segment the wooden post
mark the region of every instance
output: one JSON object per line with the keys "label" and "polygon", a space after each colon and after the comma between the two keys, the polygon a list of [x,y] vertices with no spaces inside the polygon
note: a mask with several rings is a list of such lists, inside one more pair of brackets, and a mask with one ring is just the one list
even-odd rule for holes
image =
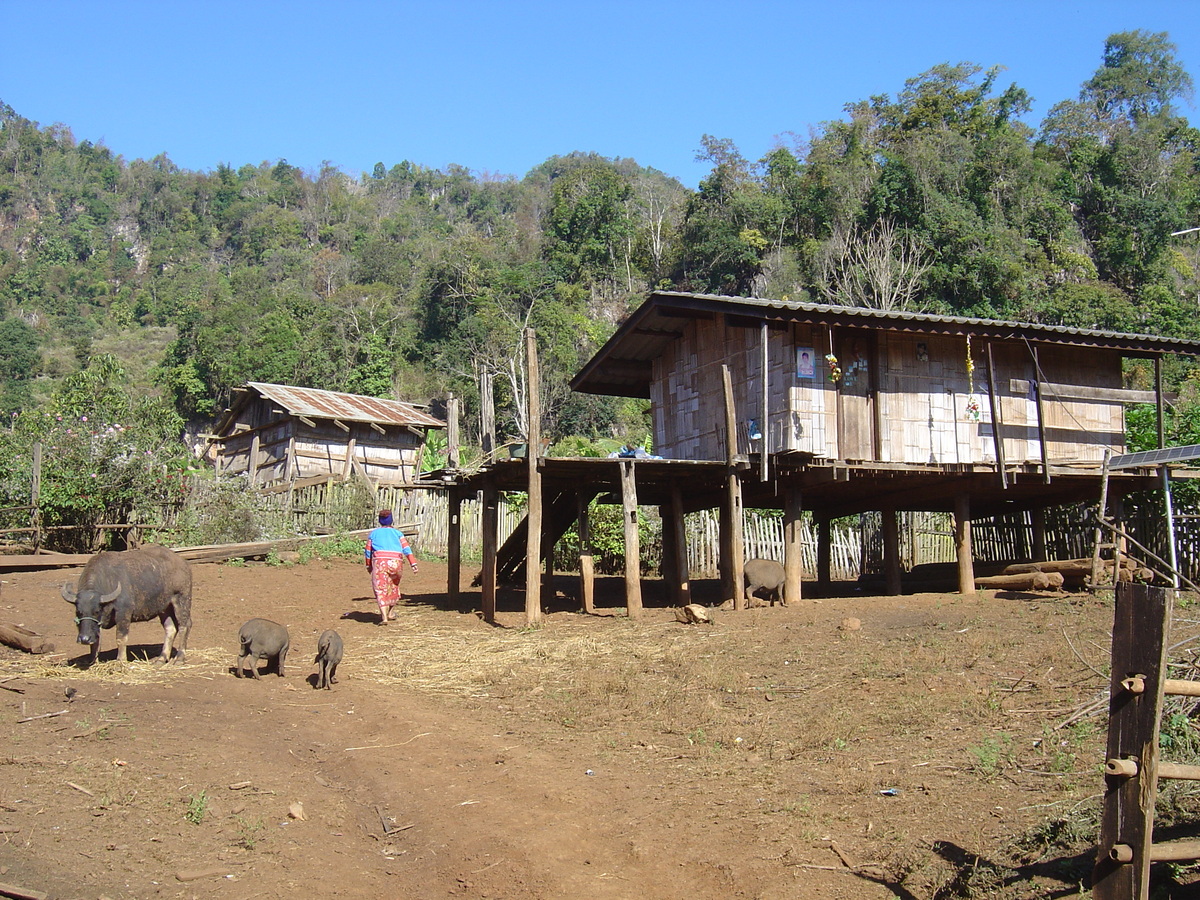
{"label": "wooden post", "polygon": [[802,556],[802,497],[800,488],[790,485],[784,489],[784,554],[785,584],[783,602],[787,604],[800,601],[802,593],[803,563]]}
{"label": "wooden post", "polygon": [[525,605],[526,624],[531,625],[540,622],[542,617],[541,594],[541,547],[543,536],[542,484],[539,464],[541,455],[539,377],[535,330],[526,327],[525,334],[527,396],[527,445],[526,462],[528,470],[528,491]]}
{"label": "wooden post", "polygon": [[817,552],[817,588],[820,596],[828,596],[832,589],[831,567],[831,518],[826,512],[820,512],[815,515],[818,541]]}
{"label": "wooden post", "polygon": [[447,469],[454,471],[458,470],[460,449],[459,444],[459,400],[452,392],[447,399],[447,460],[446,465]]}
{"label": "wooden post", "polygon": [[690,584],[690,572],[687,551],[686,526],[680,487],[677,483],[673,483],[671,489],[671,521],[672,529],[670,538],[674,549],[673,555],[676,562],[673,591],[676,604],[681,607],[691,603]]}
{"label": "wooden post", "polygon": [[956,551],[959,591],[964,596],[974,595],[976,589],[973,571],[973,560],[971,536],[970,499],[966,493],[955,496],[954,527],[954,539]]}
{"label": "wooden post", "polygon": [[667,595],[673,602],[675,594],[674,586],[677,580],[678,564],[676,557],[676,551],[672,537],[674,532],[673,513],[670,502],[659,506],[659,512],[661,527],[660,577],[667,590]]}
{"label": "wooden post", "polygon": [[[1136,760],[1137,774],[1106,774],[1098,853],[1093,875],[1093,897],[1097,900],[1128,900],[1148,897],[1152,833],[1157,784],[1158,742],[1163,699],[1163,679],[1166,673],[1166,651],[1172,593],[1163,588],[1117,583],[1113,631],[1107,759],[1113,761]],[[1126,680],[1138,676],[1137,682]]]}
{"label": "wooden post", "polygon": [[1157,449],[1163,449],[1165,445],[1165,426],[1163,380],[1163,356],[1160,354],[1155,357],[1155,382],[1156,406]]}
{"label": "wooden post", "polygon": [[447,597],[451,604],[458,603],[461,585],[461,507],[462,497],[458,488],[451,488],[448,493],[447,552]]}
{"label": "wooden post", "polygon": [[1049,469],[1049,461],[1045,423],[1045,416],[1042,385],[1042,377],[1037,348],[1031,346],[1035,370],[1035,395],[1037,422],[1041,460],[1043,472],[1043,482],[1048,484],[1051,480]]}
{"label": "wooden post", "polygon": [[33,447],[31,486],[31,526],[33,530],[33,546],[35,554],[40,550],[42,542],[40,503],[40,493],[43,446],[40,442],[34,442]]}
{"label": "wooden post", "polygon": [[882,532],[884,556],[885,586],[885,593],[890,596],[896,596],[902,594],[902,569],[900,557],[900,546],[897,513],[895,509],[883,509],[881,513]]}
{"label": "wooden post", "polygon": [[762,320],[760,330],[761,392],[759,416],[760,450],[759,480],[763,482],[768,481],[769,469],[769,439],[770,433],[768,420],[769,412],[769,365],[768,332],[767,322]]}
{"label": "wooden post", "polygon": [[987,345],[987,375],[988,391],[992,414],[992,421],[993,439],[996,455],[997,465],[1001,478],[1002,487],[1007,489],[1008,485],[1003,440],[1001,433],[1003,423],[999,397],[996,390],[995,383],[992,346],[990,341]]}
{"label": "wooden post", "polygon": [[640,565],[640,540],[637,515],[638,507],[635,474],[635,461],[631,459],[620,459],[621,490],[624,519],[625,559],[625,584],[627,612],[630,619],[640,619],[643,612],[641,590]]}
{"label": "wooden post", "polygon": [[249,454],[249,479],[251,487],[256,487],[258,483],[258,474],[260,447],[260,435],[256,432],[252,438]]}
{"label": "wooden post", "polygon": [[[1170,480],[1170,471],[1169,466],[1163,465],[1160,470],[1163,488],[1165,517],[1167,529],[1168,549],[1168,559],[1171,569],[1170,575],[1173,588],[1178,590],[1180,586],[1176,534]],[[1114,575],[1118,570],[1114,566]]]}
{"label": "wooden post", "polygon": [[497,592],[497,567],[499,524],[499,494],[492,476],[486,476],[482,493],[481,527],[482,565],[480,577],[481,587],[481,605],[484,621],[495,623]]}
{"label": "wooden post", "polygon": [[595,612],[595,593],[594,560],[590,531],[589,501],[584,493],[578,493],[576,497],[577,501],[577,527],[580,544],[580,597],[584,612],[591,615]]}
{"label": "wooden post", "polygon": [[1033,561],[1046,561],[1048,557],[1046,542],[1046,527],[1045,508],[1039,507],[1031,510],[1032,554]]}
{"label": "wooden post", "polygon": [[484,465],[492,462],[496,453],[495,438],[496,434],[495,423],[495,412],[493,386],[493,378],[492,373],[480,370],[480,379],[481,446]]}
{"label": "wooden post", "polygon": [[734,610],[742,610],[745,606],[743,517],[741,485],[736,466],[737,449],[736,415],[733,396],[730,370],[728,364],[722,364],[724,398],[727,459],[726,486],[726,500],[727,518],[721,523],[727,525],[721,537],[721,554],[729,560],[726,570],[728,581],[726,588],[728,596],[732,598]]}
{"label": "wooden post", "polygon": [[347,440],[345,462],[341,476],[343,480],[349,480],[353,472],[354,456],[356,445],[356,439],[352,437]]}
{"label": "wooden post", "polygon": [[[297,476],[296,442],[295,435],[289,437],[285,453],[284,480],[289,482],[294,480]],[[290,511],[290,495],[289,497],[289,513]]]}
{"label": "wooden post", "polygon": [[[1109,479],[1110,451],[1105,449],[1102,465],[1102,476],[1100,496],[1097,511],[1096,525],[1094,531],[1093,554],[1090,581],[1092,591],[1098,590],[1100,581],[1101,558],[1102,549],[1106,542],[1105,537],[1106,533],[1104,525],[1107,521],[1107,495]],[[1118,571],[1114,566],[1113,572],[1115,583]]]}

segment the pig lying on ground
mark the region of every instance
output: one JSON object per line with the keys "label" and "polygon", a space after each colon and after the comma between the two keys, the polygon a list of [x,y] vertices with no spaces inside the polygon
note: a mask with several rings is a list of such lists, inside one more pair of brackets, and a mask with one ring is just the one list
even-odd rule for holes
{"label": "pig lying on ground", "polygon": [[275,660],[277,674],[283,678],[285,674],[285,659],[291,642],[286,627],[275,622],[260,618],[255,618],[246,622],[239,631],[240,648],[235,674],[241,678],[245,661],[250,660],[252,677],[260,679],[257,664],[258,659]]}
{"label": "pig lying on ground", "polygon": [[746,561],[744,565],[745,587],[745,595],[748,606],[751,602],[755,592],[762,589],[765,593],[764,599],[769,599],[772,606],[777,599],[782,605],[787,606],[785,591],[786,576],[783,565],[774,560],[757,558]]}
{"label": "pig lying on ground", "polygon": [[314,662],[319,665],[317,688],[329,690],[332,684],[337,682],[335,675],[337,667],[343,656],[343,643],[339,634],[333,630],[326,630],[320,636],[318,642],[318,649]]}

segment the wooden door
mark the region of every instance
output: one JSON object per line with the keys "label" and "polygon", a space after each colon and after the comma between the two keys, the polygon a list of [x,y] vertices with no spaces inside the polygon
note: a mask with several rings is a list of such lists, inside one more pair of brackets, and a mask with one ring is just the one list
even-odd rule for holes
{"label": "wooden door", "polygon": [[837,336],[836,353],[842,375],[837,383],[838,395],[838,455],[841,459],[872,460],[876,459],[875,394],[875,347],[874,334],[867,332],[846,332]]}

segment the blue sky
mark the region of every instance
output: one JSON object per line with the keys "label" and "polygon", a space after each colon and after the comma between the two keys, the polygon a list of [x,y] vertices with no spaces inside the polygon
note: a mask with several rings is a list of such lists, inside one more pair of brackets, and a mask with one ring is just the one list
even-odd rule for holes
{"label": "blue sky", "polygon": [[406,160],[440,169],[454,162],[478,173],[521,176],[552,155],[581,151],[635,159],[695,186],[710,167],[694,159],[703,134],[731,139],[750,160],[841,114],[845,103],[903,89],[904,81],[943,61],[1006,66],[999,84],[1018,83],[1036,99],[1030,123],[1036,125],[1052,103],[1073,98],[1100,63],[1104,39],[1113,32],[1136,29],[1169,32],[1184,66],[1200,83],[1200,2],[1196,0],[1019,0],[768,2],[510,0],[506,2],[293,2],[140,0],[0,0],[0,100],[42,125],[65,123],[79,140],[101,142],[128,160],[166,153],[179,167],[196,170],[282,159],[314,173],[325,161],[353,175]]}

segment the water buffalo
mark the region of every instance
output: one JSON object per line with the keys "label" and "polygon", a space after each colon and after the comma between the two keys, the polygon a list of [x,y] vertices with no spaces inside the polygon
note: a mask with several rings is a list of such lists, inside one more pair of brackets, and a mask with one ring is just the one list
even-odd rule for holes
{"label": "water buffalo", "polygon": [[[158,662],[169,662],[174,648],[180,661],[184,660],[191,625],[192,575],[190,562],[166,548],[155,545],[138,549],[115,552],[101,552],[89,560],[79,578],[76,589],[65,583],[61,591],[63,598],[75,606],[79,643],[91,645],[91,653],[85,665],[92,666],[99,654],[101,629],[116,627],[118,660],[126,661],[130,624],[158,618],[164,627],[164,642]],[[178,648],[173,646],[178,635]]]}
{"label": "water buffalo", "polygon": [[253,618],[244,623],[239,632],[239,653],[235,673],[237,677],[241,678],[246,661],[250,662],[250,671],[254,678],[261,680],[257,666],[257,659],[274,660],[278,677],[285,677],[285,663],[290,644],[290,637],[286,627],[273,621],[261,618]]}
{"label": "water buffalo", "polygon": [[746,587],[745,594],[748,604],[756,590],[764,590],[772,606],[777,599],[783,605],[787,605],[785,590],[786,578],[784,566],[774,560],[758,558],[745,561],[744,572]]}
{"label": "water buffalo", "polygon": [[318,643],[318,651],[314,660],[319,666],[317,688],[329,690],[332,684],[337,682],[335,675],[337,667],[343,657],[343,642],[339,634],[333,630],[326,630],[320,635]]}

